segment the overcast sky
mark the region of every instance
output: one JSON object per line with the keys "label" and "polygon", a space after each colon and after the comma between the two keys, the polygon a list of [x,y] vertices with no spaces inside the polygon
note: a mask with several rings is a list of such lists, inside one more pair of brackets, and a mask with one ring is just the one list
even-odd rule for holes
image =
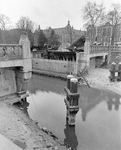
{"label": "overcast sky", "polygon": [[[17,22],[21,16],[27,16],[33,21],[40,25],[41,28],[44,29],[48,27],[57,28],[66,26],[69,19],[71,25],[76,29],[82,29],[83,23],[82,17],[82,13],[81,11],[84,6],[86,2],[86,0],[0,0],[0,13],[2,13],[10,17],[10,18],[14,25]],[[121,0],[95,0],[96,3],[100,4],[102,1],[107,9],[109,9],[111,4],[114,3],[120,3],[121,5]],[[94,0],[87,0],[93,2],[94,2]]]}

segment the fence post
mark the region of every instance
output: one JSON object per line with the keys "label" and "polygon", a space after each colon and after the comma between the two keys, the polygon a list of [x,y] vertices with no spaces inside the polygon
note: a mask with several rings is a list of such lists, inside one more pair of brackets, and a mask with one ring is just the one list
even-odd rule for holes
{"label": "fence post", "polygon": [[118,80],[121,81],[121,63],[120,61],[118,68]]}
{"label": "fence post", "polygon": [[114,62],[112,62],[110,70],[110,78],[109,76],[110,80],[110,81],[114,81],[115,79],[115,75],[116,63]]}

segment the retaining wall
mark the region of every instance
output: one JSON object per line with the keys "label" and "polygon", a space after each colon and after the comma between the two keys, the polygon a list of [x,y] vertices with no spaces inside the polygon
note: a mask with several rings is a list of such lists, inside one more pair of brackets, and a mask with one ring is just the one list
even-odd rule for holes
{"label": "retaining wall", "polygon": [[33,69],[43,70],[48,71],[58,72],[67,74],[71,72],[74,73],[75,65],[76,65],[75,61],[66,61],[56,60],[42,59],[37,59],[33,58],[32,63]]}

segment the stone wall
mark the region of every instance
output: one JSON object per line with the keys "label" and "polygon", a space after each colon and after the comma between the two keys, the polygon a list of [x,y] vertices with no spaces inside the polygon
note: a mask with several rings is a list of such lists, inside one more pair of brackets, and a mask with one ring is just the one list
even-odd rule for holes
{"label": "stone wall", "polygon": [[11,69],[0,69],[0,97],[7,95],[12,94],[16,92],[16,85],[15,76],[15,72]]}
{"label": "stone wall", "polygon": [[64,73],[67,74],[65,73],[70,73],[70,72],[74,73],[76,63],[74,62],[76,61],[66,61],[56,60],[42,59],[33,59],[32,62],[33,69],[35,69],[49,71]]}
{"label": "stone wall", "polygon": [[95,68],[96,63],[95,58],[96,57],[92,57],[90,60],[90,68]]}

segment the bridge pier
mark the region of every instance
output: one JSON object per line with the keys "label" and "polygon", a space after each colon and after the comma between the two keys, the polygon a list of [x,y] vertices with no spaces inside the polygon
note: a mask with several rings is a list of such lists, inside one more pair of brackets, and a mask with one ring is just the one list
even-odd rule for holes
{"label": "bridge pier", "polygon": [[84,46],[84,52],[76,52],[76,65],[74,73],[74,75],[77,75],[78,71],[82,71],[85,67],[89,67],[90,63],[90,43],[88,38],[87,36]]}
{"label": "bridge pier", "polygon": [[23,98],[27,96],[26,91],[27,93],[29,79],[31,78],[31,72],[29,73],[24,72],[20,70],[16,70],[15,73],[16,71],[16,92],[19,97]]}
{"label": "bridge pier", "polygon": [[[14,95],[14,99],[12,103],[23,100],[25,100],[27,96],[27,91],[29,79],[31,78],[32,74],[32,66],[30,48],[30,42],[26,33],[23,33],[20,38],[19,44],[0,44],[0,99],[2,98],[3,100],[6,96],[7,97],[10,99],[11,95]],[[5,58],[4,57],[4,47],[5,49],[7,59]]]}

